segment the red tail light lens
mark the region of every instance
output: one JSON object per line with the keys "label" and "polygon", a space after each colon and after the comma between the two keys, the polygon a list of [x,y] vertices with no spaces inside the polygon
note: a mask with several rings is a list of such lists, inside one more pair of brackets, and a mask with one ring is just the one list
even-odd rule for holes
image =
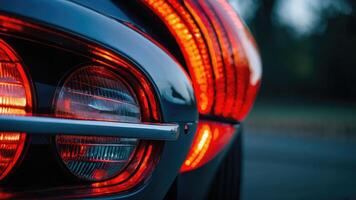
{"label": "red tail light lens", "polygon": [[216,156],[231,140],[235,133],[235,129],[233,125],[221,123],[206,121],[201,121],[198,125],[197,132],[195,136],[194,141],[186,159],[183,164],[180,171],[183,172],[192,170],[197,168],[203,165],[208,162]]}
{"label": "red tail light lens", "polygon": [[[0,114],[5,115],[23,115],[31,113],[32,107],[32,102],[30,84],[19,59],[15,52],[10,47],[10,46],[0,39]],[[11,171],[22,154],[26,139],[26,133],[18,133],[0,132],[0,181]]]}
{"label": "red tail light lens", "polygon": [[[104,48],[98,43],[88,41],[83,37],[73,36],[62,31],[5,16],[0,16],[0,32],[5,33],[4,37],[16,47],[23,47],[22,52],[26,58],[36,79],[39,94],[44,96],[39,98],[38,116],[18,117],[9,117],[3,116],[0,121],[4,124],[3,131],[14,130],[21,132],[31,132],[33,137],[30,146],[31,151],[19,173],[1,186],[0,196],[18,198],[40,196],[72,198],[78,198],[117,194],[140,185],[144,186],[146,180],[150,177],[160,158],[162,148],[165,140],[177,140],[179,124],[162,123],[161,117],[160,105],[155,93],[156,89],[149,78],[139,69],[144,69],[128,61],[113,51]],[[29,84],[21,65],[11,49],[1,41],[0,50],[0,114],[26,114],[31,112],[32,104]],[[0,179],[6,176],[18,159],[25,143],[26,135],[22,133],[0,132]],[[48,116],[48,104],[52,96],[53,86],[57,84],[57,78],[72,66],[76,66],[84,62],[93,64],[86,67],[78,67],[62,83],[55,96],[56,98],[52,105],[55,116]],[[42,77],[43,73],[41,66],[59,55],[63,61],[54,66],[56,70],[47,73],[54,78]],[[45,153],[41,150],[48,150],[50,145],[54,146],[63,168],[54,167],[47,170],[46,166],[55,166],[57,158],[51,158],[52,152]],[[32,53],[31,50],[42,50],[42,46],[49,58],[44,59],[42,54]],[[144,41],[147,47],[152,47],[145,39],[138,35],[133,34],[138,41]],[[37,168],[38,160],[45,160],[50,162]],[[15,85],[20,88],[15,92],[7,85]],[[96,127],[90,123],[101,125],[96,133]],[[25,178],[23,182],[17,183],[18,178]],[[122,26],[122,31],[133,33]],[[75,120],[57,119],[59,118],[79,119]],[[134,138],[130,133],[136,135],[138,139]],[[67,173],[74,175],[68,178]],[[136,61],[136,53],[132,58]],[[127,51],[121,51],[125,56]],[[152,130],[152,135],[146,128]],[[88,135],[82,132],[88,130]],[[111,129],[115,133],[108,133]],[[144,124],[149,121],[153,124]],[[94,131],[87,128],[93,127]],[[108,18],[108,22],[114,22]],[[121,122],[130,122],[126,124]]]}
{"label": "red tail light lens", "polygon": [[[117,74],[111,70],[101,66],[88,66],[79,69],[71,74],[64,83],[58,95],[56,106],[56,116],[80,119],[84,119],[125,122],[141,122],[141,115],[139,103],[131,87]],[[132,157],[139,141],[135,139],[112,137],[61,135],[57,135],[56,140],[57,147],[60,156],[67,167],[73,174],[85,180],[94,181],[103,181],[114,177],[126,166]]]}
{"label": "red tail light lens", "polygon": [[[206,115],[231,119],[235,121],[242,121],[247,115],[250,110],[255,99],[260,86],[261,76],[262,71],[261,62],[256,44],[249,31],[227,1],[221,0],[144,0],[145,4],[163,21],[176,40],[184,56],[197,98],[199,111],[201,115],[206,116]],[[192,147],[181,169],[182,172],[194,169],[202,165],[212,159],[229,141],[235,130],[231,125],[227,125],[215,123],[200,122]]]}
{"label": "red tail light lens", "polygon": [[200,112],[206,114],[210,112],[213,104],[214,90],[212,76],[213,78],[208,49],[205,44],[203,36],[198,27],[195,23],[191,15],[177,1],[151,0],[145,0],[145,2],[165,23],[180,45],[188,65],[189,70],[193,83],[198,103],[198,108]]}
{"label": "red tail light lens", "polygon": [[183,2],[176,0],[144,0],[145,4],[157,14],[166,25],[179,44],[184,55],[193,83],[197,98],[199,111],[204,115],[213,115],[228,118],[235,120],[243,120],[249,111],[255,98],[260,85],[261,75],[261,63],[257,48],[252,36],[228,3],[224,0],[184,0]]}
{"label": "red tail light lens", "polygon": [[17,161],[22,153],[24,147],[26,136],[26,134],[22,133],[14,133],[0,132],[0,180],[4,178],[12,169],[15,165]]}
{"label": "red tail light lens", "polygon": [[235,99],[231,114],[232,118],[239,120],[241,120],[245,118],[252,107],[254,101],[260,86],[262,71],[261,62],[257,46],[253,37],[229,3],[225,0],[209,0],[207,4],[210,4],[210,8],[212,8],[218,17],[226,31],[229,39],[234,59],[234,63],[236,74],[236,82]]}

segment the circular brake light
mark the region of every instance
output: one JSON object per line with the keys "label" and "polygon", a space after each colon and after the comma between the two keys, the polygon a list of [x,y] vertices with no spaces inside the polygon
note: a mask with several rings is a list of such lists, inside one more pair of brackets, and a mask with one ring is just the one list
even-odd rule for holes
{"label": "circular brake light", "polygon": [[[14,50],[6,43],[0,39],[0,115],[25,115],[31,113],[32,107],[32,101],[29,81],[18,57]],[[13,168],[22,154],[26,139],[26,133],[10,132],[0,132],[0,180],[2,180]]]}
{"label": "circular brake light", "polygon": [[[139,102],[133,90],[125,80],[115,72],[103,66],[91,65],[80,68],[75,71],[65,80],[64,84],[58,93],[58,97],[55,103],[55,112],[57,116],[68,118],[106,121],[129,122],[141,122],[141,114]],[[71,173],[84,180],[97,182],[109,179],[114,177],[120,173],[133,157],[136,148],[138,148],[139,139],[99,136],[57,135],[55,140],[57,149],[62,160]]]}

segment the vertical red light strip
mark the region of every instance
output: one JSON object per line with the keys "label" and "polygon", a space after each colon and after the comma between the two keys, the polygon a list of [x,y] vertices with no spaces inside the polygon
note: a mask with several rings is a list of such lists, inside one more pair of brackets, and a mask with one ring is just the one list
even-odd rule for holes
{"label": "vertical red light strip", "polygon": [[[220,114],[225,117],[231,118],[233,110],[232,108],[234,103],[237,99],[236,89],[237,83],[236,72],[235,68],[234,59],[236,57],[236,53],[230,43],[228,35],[215,12],[213,12],[212,8],[208,5],[206,1],[199,0],[198,2],[202,8],[204,13],[208,16],[212,23],[214,30],[218,36],[220,46],[226,72],[225,78],[227,83],[226,84],[226,99],[224,103],[223,102],[224,112]],[[219,113],[215,113],[213,114],[220,115]]]}
{"label": "vertical red light strip", "polygon": [[[208,115],[241,121],[245,118],[251,108],[260,85],[261,77],[261,63],[256,44],[249,31],[226,0],[144,0],[147,6],[157,14],[165,24],[177,41],[185,57],[193,83],[194,88],[197,96],[199,112],[202,116]],[[222,147],[228,143],[225,136],[229,136],[229,130],[216,128],[211,129],[219,125],[208,125],[203,122],[199,126],[190,152],[181,170],[182,172],[194,169],[205,163],[221,151]],[[213,99],[209,100],[212,104],[212,108],[207,110],[201,108],[206,107],[204,99],[207,96],[201,96],[206,90],[206,86],[214,88],[207,88],[214,94]],[[213,135],[220,138],[225,141],[223,146],[220,146],[212,140]],[[212,78],[212,84],[204,84],[208,81],[198,81],[199,77]],[[210,56],[210,65],[206,64],[208,59],[197,62],[196,59],[201,59],[202,55]],[[221,130],[222,134],[216,134],[217,130]],[[203,76],[203,74],[208,72],[209,76]],[[201,40],[206,42],[198,42]],[[224,126],[223,122],[220,126]]]}
{"label": "vertical red light strip", "polygon": [[225,70],[226,62],[227,61],[223,59],[223,55],[222,51],[224,52],[228,51],[228,48],[226,49],[221,48],[219,44],[219,38],[211,25],[210,19],[204,14],[201,9],[199,4],[197,4],[195,0],[187,0],[183,2],[187,8],[194,18],[197,24],[201,30],[204,36],[209,36],[205,37],[206,43],[210,52],[211,61],[213,69],[215,85],[215,97],[214,108],[213,112],[218,115],[222,115],[222,113],[226,112],[224,108],[227,102],[226,102],[228,94],[227,89],[230,89],[226,86],[229,84],[228,79],[225,78],[229,72],[228,70]]}
{"label": "vertical red light strip", "polygon": [[225,0],[208,0],[207,2],[209,3],[227,31],[227,34],[233,49],[234,60],[237,73],[236,75],[237,79],[237,96],[233,108],[233,118],[241,121],[245,118],[251,108],[257,94],[260,84],[262,72],[261,62],[256,44],[251,34],[228,2]]}
{"label": "vertical red light strip", "polygon": [[261,76],[261,63],[258,51],[252,36],[229,4],[224,0],[183,0],[183,2],[176,0],[144,0],[144,3],[149,7],[160,17],[177,41],[185,57],[193,83],[197,98],[199,112],[203,115],[212,115],[236,120],[240,121],[244,119],[251,108],[259,88]]}
{"label": "vertical red light strip", "polygon": [[162,20],[177,40],[178,44],[180,45],[183,53],[186,60],[196,94],[200,113],[207,114],[211,111],[214,99],[214,95],[213,76],[210,61],[209,51],[206,46],[203,36],[192,17],[183,6],[175,0],[144,0],[144,3],[152,9]]}

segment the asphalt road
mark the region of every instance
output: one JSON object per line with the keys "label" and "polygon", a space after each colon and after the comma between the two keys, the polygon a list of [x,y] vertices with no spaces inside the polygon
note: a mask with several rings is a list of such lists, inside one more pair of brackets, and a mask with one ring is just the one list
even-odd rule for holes
{"label": "asphalt road", "polygon": [[247,127],[245,133],[243,140],[244,148],[244,166],[242,190],[242,200],[261,199],[265,200],[274,199],[272,200],[306,199],[316,200],[320,199],[324,200],[356,200],[356,141],[355,137],[339,137],[340,134],[335,133],[326,137],[311,133],[305,134],[303,130],[295,130],[282,131],[263,129],[252,130]]}

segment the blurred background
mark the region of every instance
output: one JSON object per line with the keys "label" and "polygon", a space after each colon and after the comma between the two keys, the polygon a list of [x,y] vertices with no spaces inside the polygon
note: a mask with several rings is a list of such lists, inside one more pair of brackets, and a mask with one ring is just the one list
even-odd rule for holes
{"label": "blurred background", "polygon": [[356,199],[356,1],[352,0],[230,0],[233,5],[250,28],[259,45],[263,63],[263,76],[262,87],[254,108],[245,123],[244,148],[244,170],[242,199]]}

